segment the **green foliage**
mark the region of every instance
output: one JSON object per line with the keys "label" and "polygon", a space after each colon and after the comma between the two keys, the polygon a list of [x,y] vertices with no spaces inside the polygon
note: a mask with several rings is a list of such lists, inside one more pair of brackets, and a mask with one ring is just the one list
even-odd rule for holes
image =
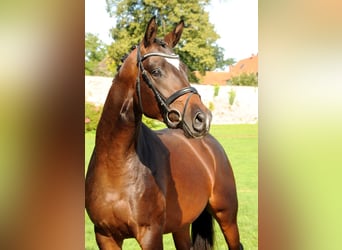
{"label": "green foliage", "polygon": [[242,73],[241,75],[234,77],[231,80],[231,84],[237,86],[258,86],[258,79],[257,74],[253,73],[248,74],[246,73]]}
{"label": "green foliage", "polygon": [[214,89],[214,97],[217,97],[219,93],[220,87],[218,84],[215,84]]}
{"label": "green foliage", "polygon": [[232,65],[236,63],[236,60],[233,58],[224,59],[224,49],[216,45],[214,49],[217,51],[215,52],[216,58],[216,69],[220,69],[224,70],[226,67],[227,66]]}
{"label": "green foliage", "polygon": [[[97,126],[101,116],[103,108],[102,106],[98,107],[91,103],[87,102],[85,104],[85,132],[92,132],[96,131]],[[155,130],[156,129],[161,129],[166,127],[166,125],[162,122],[143,116],[142,119],[143,123],[144,123],[150,128]]]}
{"label": "green foliage", "polygon": [[85,131],[87,132],[91,131],[95,131],[97,127],[97,125],[101,116],[102,111],[102,107],[98,107],[91,103],[86,102],[85,105]]}
{"label": "green foliage", "polygon": [[107,48],[105,44],[95,35],[91,33],[86,33],[85,38],[85,75],[109,76],[113,75],[108,71],[108,69],[106,61]]}
{"label": "green foliage", "polygon": [[230,106],[232,106],[235,100],[236,95],[236,91],[233,89],[232,89],[228,92],[229,96],[229,102]]}
{"label": "green foliage", "polygon": [[154,119],[149,118],[145,116],[143,116],[142,119],[143,123],[148,127],[154,130],[159,129],[165,128],[167,126],[164,123]]}
{"label": "green foliage", "polygon": [[188,72],[188,79],[190,83],[199,83],[200,79],[196,77],[196,75],[192,72]]}
{"label": "green foliage", "polygon": [[[115,42],[108,48],[108,53],[110,57],[110,68],[115,70],[120,63],[121,57],[127,53],[132,46],[137,44],[142,39],[148,22],[153,15],[157,15],[157,20],[159,27],[159,36],[165,35],[173,29],[175,24],[182,20],[186,23],[183,32],[182,39],[176,47],[175,52],[180,55],[181,59],[188,67],[190,72],[197,70],[201,72],[209,71],[218,68],[223,68],[229,60],[224,59],[223,48],[219,47],[216,42],[219,36],[215,31],[213,26],[209,21],[209,14],[203,8],[209,4],[209,0],[199,0],[179,1],[173,0],[169,1],[165,0],[147,0],[143,1],[123,0],[106,0],[108,13],[112,16],[116,16],[116,26],[111,30],[112,36]],[[196,79],[191,73],[189,78],[191,82]]]}
{"label": "green foliage", "polygon": [[209,107],[208,107],[210,111],[213,111],[215,107],[213,102],[209,102]]}

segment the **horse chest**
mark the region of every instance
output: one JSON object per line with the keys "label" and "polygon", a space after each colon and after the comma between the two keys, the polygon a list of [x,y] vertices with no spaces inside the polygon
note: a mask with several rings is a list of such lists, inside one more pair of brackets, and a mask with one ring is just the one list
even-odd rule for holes
{"label": "horse chest", "polygon": [[[145,220],[151,217],[155,210],[163,210],[165,206],[165,202],[164,195],[154,177],[151,170],[138,161],[135,161],[135,165],[132,165],[132,161],[127,167],[128,171],[124,174],[119,176],[107,174],[107,177],[97,181],[97,185],[93,190],[92,207],[96,207],[96,209],[90,209],[97,212],[94,214],[89,213],[94,223],[101,228],[110,228],[111,232],[116,231],[120,234],[128,235],[135,230],[136,225],[147,223],[146,221],[141,222],[141,219]],[[125,163],[128,164],[129,160]],[[142,212],[145,216],[142,216]]]}

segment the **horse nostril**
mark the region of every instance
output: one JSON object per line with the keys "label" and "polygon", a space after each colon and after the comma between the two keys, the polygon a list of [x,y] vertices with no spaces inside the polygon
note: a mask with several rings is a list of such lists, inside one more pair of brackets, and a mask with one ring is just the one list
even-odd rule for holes
{"label": "horse nostril", "polygon": [[199,113],[196,117],[196,122],[201,123],[204,121],[205,117],[203,113]]}
{"label": "horse nostril", "polygon": [[206,115],[202,112],[198,112],[195,116],[193,122],[193,128],[198,132],[202,132],[205,128],[206,124],[205,120],[206,122]]}

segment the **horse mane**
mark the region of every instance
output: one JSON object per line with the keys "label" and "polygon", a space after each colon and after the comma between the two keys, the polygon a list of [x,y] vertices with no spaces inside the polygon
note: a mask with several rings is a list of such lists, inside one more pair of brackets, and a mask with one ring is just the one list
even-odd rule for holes
{"label": "horse mane", "polygon": [[130,51],[122,56],[120,60],[121,62],[121,64],[117,66],[117,72],[119,71],[123,63],[129,55],[137,46],[138,45],[133,45],[132,47],[131,45]]}

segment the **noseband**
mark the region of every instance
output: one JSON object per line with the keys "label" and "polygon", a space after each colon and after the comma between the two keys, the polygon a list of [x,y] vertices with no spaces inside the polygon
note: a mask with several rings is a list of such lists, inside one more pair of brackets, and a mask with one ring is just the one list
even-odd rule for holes
{"label": "noseband", "polygon": [[[163,118],[165,123],[171,128],[177,128],[183,122],[186,109],[191,96],[195,94],[199,95],[197,91],[194,87],[189,86],[181,89],[177,91],[167,98],[165,98],[157,88],[153,85],[151,80],[143,66],[143,61],[149,57],[153,56],[157,56],[174,59],[179,59],[179,56],[175,54],[167,54],[158,52],[154,52],[148,53],[142,56],[141,57],[140,46],[139,44],[137,47],[137,62],[139,71],[136,82],[137,88],[137,92],[141,111],[143,112],[143,108],[142,103],[140,89],[140,73],[144,81],[153,92],[160,108],[161,112]],[[182,116],[177,109],[172,109],[170,106],[175,100],[184,95],[190,93],[185,103]],[[176,121],[171,121],[170,117],[171,114],[175,114],[180,118]]]}

